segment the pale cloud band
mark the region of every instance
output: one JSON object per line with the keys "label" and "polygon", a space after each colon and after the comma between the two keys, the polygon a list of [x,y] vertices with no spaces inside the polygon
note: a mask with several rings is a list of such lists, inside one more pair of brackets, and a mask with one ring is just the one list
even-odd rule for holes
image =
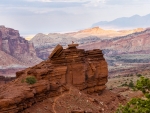
{"label": "pale cloud band", "polygon": [[0,0],[0,24],[20,30],[21,34],[25,35],[28,34],[35,34],[41,32],[45,33],[61,31],[70,31],[82,29],[89,27],[94,23],[99,21],[110,20],[120,17],[122,17],[131,16],[135,14],[144,15],[150,13],[149,10],[150,0]]}

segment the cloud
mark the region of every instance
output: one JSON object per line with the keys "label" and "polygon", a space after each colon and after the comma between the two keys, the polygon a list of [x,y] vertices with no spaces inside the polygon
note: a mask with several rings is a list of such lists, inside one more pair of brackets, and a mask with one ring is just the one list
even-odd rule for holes
{"label": "cloud", "polygon": [[145,4],[150,3],[150,1],[146,0],[105,0],[105,4],[112,5],[139,5],[144,4],[147,3]]}
{"label": "cloud", "polygon": [[42,2],[86,2],[91,0],[25,0],[31,2],[35,1]]}
{"label": "cloud", "polygon": [[150,0],[0,0],[0,20],[1,24],[6,26],[7,27],[11,27],[15,29],[18,29],[21,33],[22,34],[35,34],[41,32],[45,33],[61,31],[71,31],[91,27],[92,24],[99,21],[109,21],[119,17],[126,17],[134,15],[134,14],[145,15],[149,13],[149,6]]}
{"label": "cloud", "polygon": [[36,7],[38,8],[45,7],[43,8],[47,7],[52,8],[56,8],[71,7],[77,7],[82,6],[82,5],[87,3],[89,1],[83,0],[80,1],[76,0],[78,1],[73,0],[69,0],[72,2],[70,2],[67,0],[1,0],[0,2],[1,6],[0,4],[1,8],[2,6],[13,7],[11,6],[20,7],[33,7],[31,8]]}

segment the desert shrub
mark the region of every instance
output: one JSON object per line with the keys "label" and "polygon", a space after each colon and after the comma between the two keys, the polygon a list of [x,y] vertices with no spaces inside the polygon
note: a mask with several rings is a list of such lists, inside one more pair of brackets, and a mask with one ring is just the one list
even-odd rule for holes
{"label": "desert shrub", "polygon": [[128,86],[132,88],[134,87],[134,84],[132,80],[130,81]]}
{"label": "desert shrub", "polygon": [[133,76],[133,74],[130,74],[130,76]]}
{"label": "desert shrub", "polygon": [[149,108],[150,104],[150,79],[148,78],[140,77],[139,81],[138,79],[135,87],[135,88],[142,91],[144,93],[145,97],[146,98],[136,98],[130,99],[132,100],[128,102],[125,106],[121,105],[120,106],[117,110],[116,113],[150,113],[150,106]]}
{"label": "desert shrub", "polygon": [[125,83],[120,86],[128,86],[128,85],[125,81]]}
{"label": "desert shrub", "polygon": [[35,77],[36,76],[28,76],[27,78],[26,76],[26,81],[25,79],[26,83],[31,84],[37,83],[35,82],[37,81]]}
{"label": "desert shrub", "polygon": [[140,74],[135,75],[138,77],[139,77],[143,76]]}

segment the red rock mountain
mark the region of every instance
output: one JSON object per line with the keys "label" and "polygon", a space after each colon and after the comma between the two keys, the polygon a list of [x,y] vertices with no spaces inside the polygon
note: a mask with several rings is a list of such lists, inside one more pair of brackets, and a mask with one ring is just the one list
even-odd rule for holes
{"label": "red rock mountain", "polygon": [[35,64],[40,62],[42,60],[38,58],[37,59],[36,54],[33,44],[28,42],[28,41],[21,37],[18,31],[11,28],[7,28],[4,26],[0,26],[0,60],[0,68],[17,68],[15,67],[20,68],[28,66],[35,65]]}

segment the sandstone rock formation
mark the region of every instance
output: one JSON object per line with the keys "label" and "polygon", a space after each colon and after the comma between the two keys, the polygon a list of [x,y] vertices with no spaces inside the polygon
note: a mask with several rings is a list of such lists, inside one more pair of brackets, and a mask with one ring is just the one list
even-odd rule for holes
{"label": "sandstone rock formation", "polygon": [[42,61],[41,59],[37,58],[35,50],[33,44],[28,42],[28,41],[21,37],[18,31],[11,28],[7,28],[4,26],[0,26],[0,57],[1,61],[0,62],[0,69],[7,68],[18,67],[32,66]]}
{"label": "sandstone rock formation", "polygon": [[63,49],[62,46],[58,45],[56,47],[53,51],[49,57],[49,60],[46,61],[41,63],[41,64],[35,66],[28,70],[28,69],[24,71],[19,72],[18,71],[16,75],[17,77],[22,76],[26,76],[26,72],[28,76],[29,75],[36,76],[36,77],[38,80],[42,79],[46,79],[52,81],[50,82],[54,82],[55,80],[55,84],[71,84],[81,90],[83,90],[86,92],[90,93],[102,91],[104,88],[105,90],[105,84],[107,81],[108,71],[107,67],[107,63],[103,57],[102,51],[98,49],[87,51],[82,50],[84,49],[78,49],[76,48],[77,44],[71,44],[70,46],[69,44],[67,49]]}
{"label": "sandstone rock formation", "polygon": [[[77,44],[71,44],[67,49],[63,49],[59,44],[50,55],[48,60],[44,61],[39,64],[32,67],[16,73],[17,77],[15,80],[7,84],[0,88],[0,113],[38,113],[36,112],[45,113],[66,113],[64,112],[75,113],[85,112],[92,113],[101,113],[105,111],[107,113],[114,111],[120,102],[125,100],[121,96],[114,94],[109,91],[105,90],[106,86],[105,85],[107,81],[108,72],[106,60],[103,57],[102,51],[98,49],[87,51],[80,49],[76,49]],[[35,76],[37,80],[36,84],[30,85],[25,82],[27,76]],[[89,94],[93,94],[98,95],[94,97],[91,95],[86,95]]]}

